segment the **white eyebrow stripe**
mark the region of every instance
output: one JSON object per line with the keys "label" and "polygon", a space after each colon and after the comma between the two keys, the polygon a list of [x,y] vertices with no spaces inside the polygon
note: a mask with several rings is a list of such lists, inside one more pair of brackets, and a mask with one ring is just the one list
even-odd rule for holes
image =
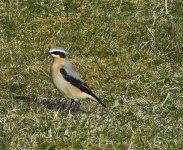
{"label": "white eyebrow stripe", "polygon": [[56,52],[57,51],[58,52],[62,52],[66,54],[67,55],[68,54],[63,48],[59,47],[55,47],[55,48],[50,49],[49,53]]}

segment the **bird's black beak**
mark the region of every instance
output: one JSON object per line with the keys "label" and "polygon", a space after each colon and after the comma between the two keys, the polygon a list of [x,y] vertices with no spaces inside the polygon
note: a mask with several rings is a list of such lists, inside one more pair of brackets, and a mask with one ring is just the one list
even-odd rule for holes
{"label": "bird's black beak", "polygon": [[45,55],[50,55],[50,53],[48,52],[46,52]]}

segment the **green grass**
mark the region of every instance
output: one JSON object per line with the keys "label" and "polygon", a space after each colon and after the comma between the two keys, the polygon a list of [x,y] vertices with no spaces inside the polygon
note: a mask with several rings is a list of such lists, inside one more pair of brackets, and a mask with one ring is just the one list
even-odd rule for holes
{"label": "green grass", "polygon": [[[0,149],[110,149],[133,149],[137,150],[141,149],[180,150],[183,146],[183,60],[183,15],[182,10],[183,4],[182,0],[176,0],[168,1],[168,13],[166,13],[164,1],[159,1],[155,0],[149,1],[134,0],[116,1],[56,1],[2,1],[0,5],[1,16],[0,19],[1,23],[0,30],[1,35],[0,40],[1,48],[0,53],[1,57],[0,76]],[[109,108],[106,110],[96,103],[89,100],[85,100],[81,101],[81,108],[90,112],[80,112],[72,118],[69,118],[67,108],[69,104],[70,100],[64,97],[55,89],[50,81],[49,72],[50,63],[52,59],[44,55],[50,48],[55,46],[63,46],[69,53],[69,57],[77,70],[92,89],[101,97],[105,100]]]}

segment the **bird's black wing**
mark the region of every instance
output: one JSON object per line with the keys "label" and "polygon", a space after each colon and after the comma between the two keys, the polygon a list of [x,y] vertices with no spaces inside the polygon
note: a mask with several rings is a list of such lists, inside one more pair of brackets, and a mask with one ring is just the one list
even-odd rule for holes
{"label": "bird's black wing", "polygon": [[67,73],[67,72],[63,67],[62,69],[61,67],[60,72],[64,78],[64,79],[70,83],[74,86],[80,89],[81,91],[86,93],[90,95],[96,99],[100,104],[106,108],[108,107],[93,93],[88,86],[88,85],[81,80],[79,79],[77,79]]}

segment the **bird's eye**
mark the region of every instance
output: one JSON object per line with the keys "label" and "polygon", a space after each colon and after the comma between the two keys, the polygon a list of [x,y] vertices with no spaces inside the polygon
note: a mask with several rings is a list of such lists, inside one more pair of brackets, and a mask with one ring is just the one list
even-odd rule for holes
{"label": "bird's eye", "polygon": [[61,52],[59,55],[61,58],[66,58],[66,54]]}

